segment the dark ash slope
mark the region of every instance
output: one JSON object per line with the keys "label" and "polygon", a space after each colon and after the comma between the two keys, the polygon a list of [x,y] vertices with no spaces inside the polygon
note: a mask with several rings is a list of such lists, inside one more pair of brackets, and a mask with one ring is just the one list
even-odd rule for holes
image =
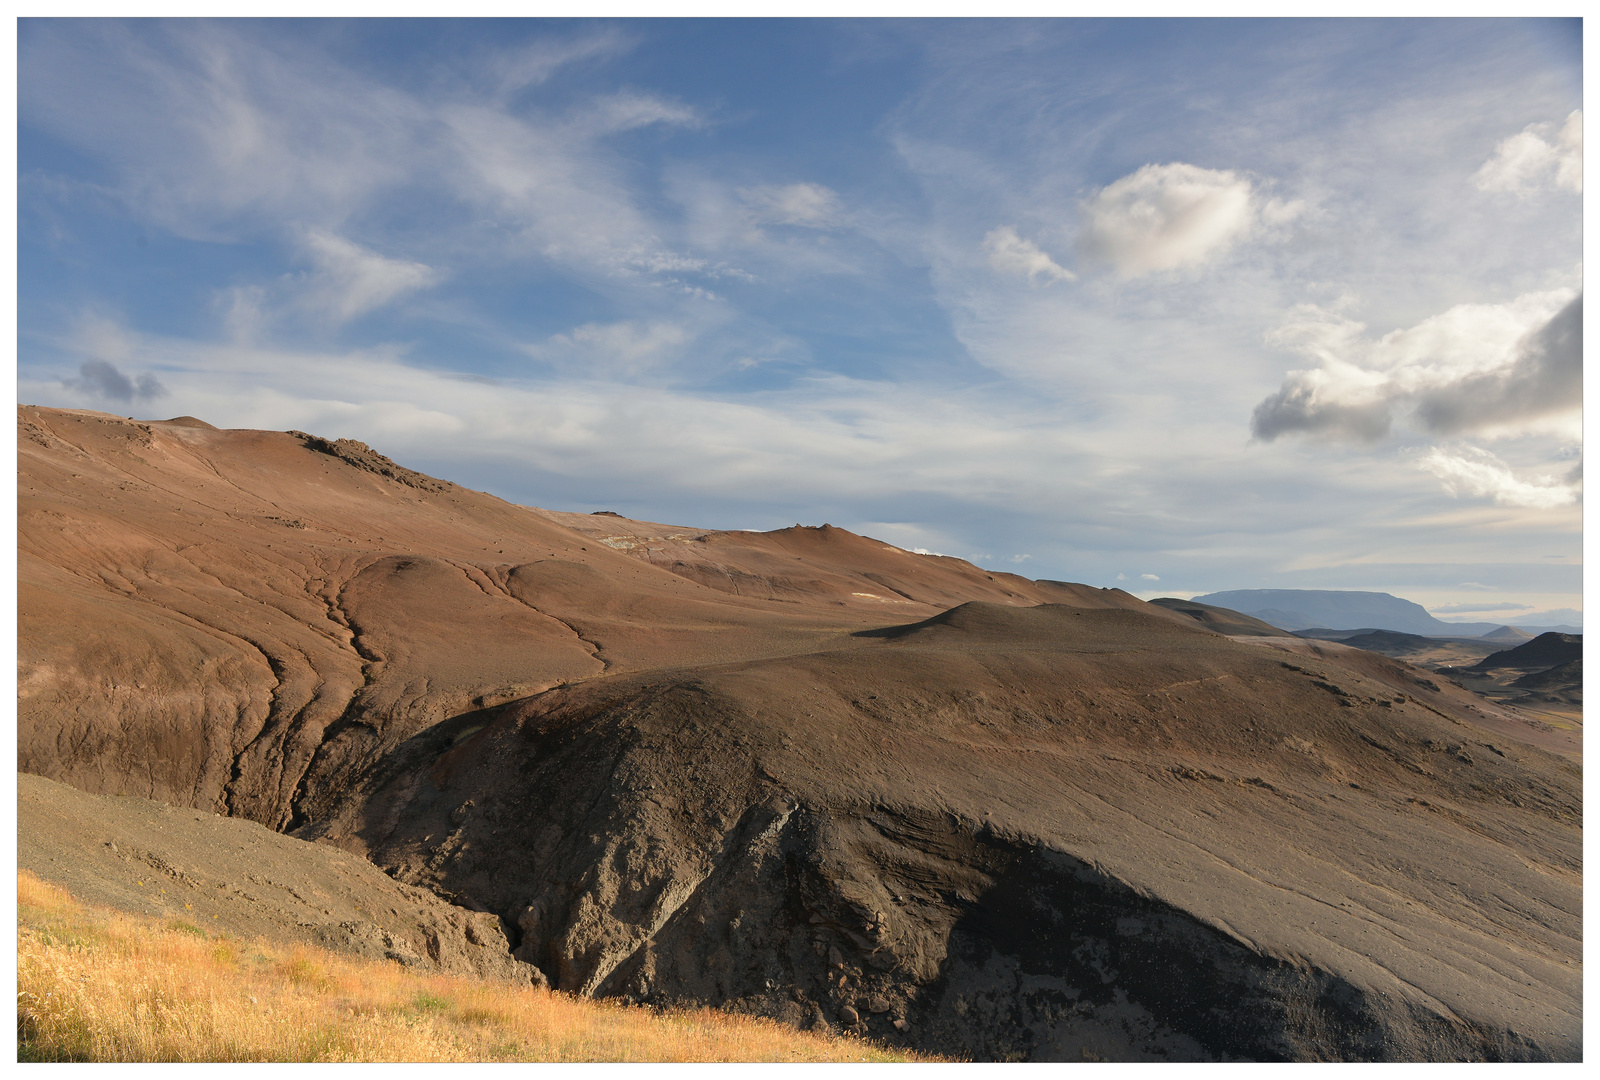
{"label": "dark ash slope", "polygon": [[1340,667],[1128,612],[973,605],[877,637],[874,648],[594,681],[457,720],[410,743],[306,833],[360,848],[397,874],[502,916],[518,940],[517,955],[572,992],[725,1004],[803,1024],[842,1023],[890,1040],[981,1058],[1361,1060],[1574,1058],[1579,1052],[1579,780],[1576,768],[1547,754],[1472,738],[1467,694],[1424,686],[1406,665],[1344,649],[1360,666]]}

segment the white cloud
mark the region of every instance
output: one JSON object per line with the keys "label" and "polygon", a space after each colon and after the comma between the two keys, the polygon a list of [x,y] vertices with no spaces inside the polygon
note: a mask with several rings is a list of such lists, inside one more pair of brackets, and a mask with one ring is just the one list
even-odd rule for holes
{"label": "white cloud", "polygon": [[[806,180],[741,184],[702,163],[675,161],[663,169],[663,194],[682,210],[672,224],[673,236],[687,249],[709,257],[703,276],[759,285],[771,294],[798,295],[800,289],[834,276],[864,277],[868,265],[883,266],[882,252],[868,239],[857,211],[840,193],[822,183]],[[868,286],[876,290],[885,287],[881,279]]]}
{"label": "white cloud", "polygon": [[1583,182],[1582,111],[1573,111],[1567,118],[1557,135],[1557,144],[1559,159],[1555,180],[1556,186],[1581,194]]}
{"label": "white cloud", "polygon": [[134,358],[141,340],[115,320],[91,314],[79,318],[69,337],[68,348],[88,359],[99,360],[115,363],[124,363]]}
{"label": "white cloud", "polygon": [[594,132],[611,133],[626,131],[654,124],[697,126],[702,122],[698,113],[691,107],[653,95],[630,92],[621,92],[597,99],[582,116],[582,124]]}
{"label": "white cloud", "polygon": [[1471,602],[1467,603],[1457,603],[1428,607],[1431,614],[1451,614],[1485,612],[1520,611],[1532,610],[1532,605],[1512,602]]}
{"label": "white cloud", "polygon": [[1140,576],[1141,580],[1152,581],[1152,582],[1160,580],[1159,576],[1151,573],[1142,573]]}
{"label": "white cloud", "polygon": [[692,336],[684,326],[669,322],[624,321],[610,324],[589,323],[578,326],[566,334],[554,335],[545,342],[527,347],[526,351],[534,358],[553,362],[568,370],[575,370],[590,378],[635,377],[650,371],[678,354]]}
{"label": "white cloud", "polygon": [[499,95],[506,97],[531,86],[541,85],[560,69],[582,60],[619,54],[631,47],[632,42],[614,29],[609,28],[580,38],[565,41],[542,38],[515,49],[492,54],[483,61],[484,68],[495,84]]}
{"label": "white cloud", "polygon": [[1045,252],[1032,242],[1019,236],[1014,227],[1004,226],[993,229],[984,236],[983,247],[988,256],[991,267],[1004,274],[1027,277],[1032,284],[1042,275],[1047,283],[1059,280],[1075,281],[1075,275],[1059,265]]}
{"label": "white cloud", "polygon": [[1268,200],[1260,209],[1260,219],[1263,224],[1272,228],[1286,226],[1306,214],[1308,206],[1304,199],[1282,200],[1274,198]]}
{"label": "white cloud", "polygon": [[[675,272],[643,268],[675,257],[633,187],[626,162],[606,137],[645,125],[696,125],[701,118],[689,105],[633,90],[574,99],[561,110],[510,107],[508,96],[575,60],[614,54],[629,44],[617,33],[481,57],[475,78],[485,92],[432,95],[381,83],[312,48],[288,47],[282,35],[242,31],[224,23],[174,22],[135,27],[109,22],[39,25],[19,57],[20,109],[29,122],[107,163],[105,189],[142,219],[184,237],[230,241],[348,235],[350,221],[368,221],[393,199],[427,205],[437,225],[416,230],[442,261],[547,260],[575,271],[615,277]],[[348,318],[417,286],[424,263],[381,266],[323,246],[320,256],[356,277],[331,309]]]}
{"label": "white cloud", "polygon": [[[1203,264],[1219,256],[1250,233],[1256,214],[1250,181],[1232,171],[1212,170],[1182,163],[1145,166],[1098,191],[1081,208],[1086,223],[1079,242],[1087,255],[1110,263],[1120,276],[1127,278]],[[1293,216],[1288,204],[1274,205],[1274,218],[1281,221]]]}
{"label": "white cloud", "polygon": [[1508,192],[1523,194],[1548,186],[1582,194],[1582,112],[1573,110],[1551,140],[1546,138],[1555,126],[1551,123],[1535,123],[1498,144],[1492,157],[1482,165],[1472,179],[1479,190]]}
{"label": "white cloud", "polygon": [[751,221],[757,224],[791,225],[818,228],[834,228],[843,222],[842,204],[837,193],[823,185],[806,182],[784,185],[768,185],[739,189],[738,194],[748,209]]}
{"label": "white cloud", "polygon": [[1464,447],[1454,452],[1439,448],[1432,449],[1419,463],[1419,467],[1438,476],[1451,494],[1487,497],[1500,505],[1538,509],[1550,509],[1575,503],[1579,497],[1578,488],[1555,477],[1543,476],[1530,481],[1519,479],[1506,464],[1493,454],[1476,447]]}
{"label": "white cloud", "polygon": [[1459,305],[1406,329],[1393,331],[1375,340],[1366,336],[1362,325],[1334,311],[1303,305],[1269,339],[1270,343],[1294,349],[1317,363],[1317,367],[1289,372],[1280,390],[1257,405],[1251,424],[1255,437],[1269,441],[1290,432],[1371,443],[1387,436],[1397,416],[1410,420],[1417,429],[1439,435],[1476,434],[1493,437],[1544,429],[1575,436],[1581,406],[1582,298],[1566,290],[1525,294],[1508,303]]}
{"label": "white cloud", "polygon": [[111,190],[142,217],[185,237],[228,240],[261,222],[341,220],[434,162],[418,143],[429,123],[428,110],[411,97],[359,78],[304,51],[272,49],[270,34],[240,34],[218,23],[184,22],[135,26],[106,20],[82,25],[41,24],[19,56],[20,109],[29,119],[108,163]]}
{"label": "white cloud", "polygon": [[224,331],[228,339],[237,342],[249,342],[257,340],[266,328],[268,321],[267,307],[268,299],[267,289],[258,285],[241,285],[219,290],[213,297],[213,304],[221,312]]}
{"label": "white cloud", "polygon": [[1510,362],[1468,372],[1458,378],[1427,382],[1415,391],[1417,414],[1428,431],[1449,436],[1470,430],[1490,434],[1522,430],[1549,417],[1567,415],[1577,422],[1582,399],[1582,295],[1575,297],[1543,325],[1524,334],[1509,351]]}
{"label": "white cloud", "polygon": [[310,231],[303,237],[303,243],[316,268],[310,279],[306,300],[309,305],[327,311],[340,321],[347,321],[381,307],[405,294],[432,286],[440,280],[441,274],[425,264],[388,258],[329,232]]}
{"label": "white cloud", "polygon": [[[629,191],[616,161],[596,144],[618,118],[596,120],[592,126],[537,124],[479,104],[443,107],[440,114],[450,166],[445,173],[452,183],[451,196],[493,224],[489,234],[501,253],[513,257],[535,256],[577,270],[616,278],[703,272],[706,261],[670,249]],[[470,252],[467,256],[481,258],[483,252]]]}

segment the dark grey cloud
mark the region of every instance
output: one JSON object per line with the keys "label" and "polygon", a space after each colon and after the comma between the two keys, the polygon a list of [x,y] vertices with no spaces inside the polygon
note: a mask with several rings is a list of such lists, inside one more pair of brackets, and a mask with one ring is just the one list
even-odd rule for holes
{"label": "dark grey cloud", "polygon": [[110,362],[96,359],[83,362],[80,366],[78,380],[65,380],[67,386],[103,399],[122,402],[130,402],[136,399],[147,400],[167,395],[167,390],[153,374],[145,373],[132,380]]}
{"label": "dark grey cloud", "polygon": [[1252,436],[1267,442],[1286,434],[1298,433],[1355,442],[1377,442],[1389,434],[1396,414],[1409,413],[1419,429],[1435,436],[1458,436],[1574,410],[1582,401],[1582,293],[1541,326],[1527,334],[1516,346],[1504,367],[1444,378],[1404,377],[1405,372],[1391,371],[1385,380],[1351,390],[1342,386],[1324,369],[1291,372],[1277,392],[1259,403],[1252,414]]}
{"label": "dark grey cloud", "polygon": [[1387,436],[1391,427],[1390,403],[1382,400],[1365,404],[1349,404],[1319,400],[1316,386],[1307,373],[1292,373],[1277,393],[1259,403],[1253,412],[1251,428],[1253,437],[1269,442],[1283,434],[1296,432],[1364,442],[1376,442]]}
{"label": "dark grey cloud", "polygon": [[1581,293],[1543,326],[1529,335],[1520,346],[1515,361],[1506,369],[1473,375],[1417,395],[1416,416],[1431,433],[1449,436],[1515,421],[1530,420],[1573,408],[1582,399],[1582,297]]}

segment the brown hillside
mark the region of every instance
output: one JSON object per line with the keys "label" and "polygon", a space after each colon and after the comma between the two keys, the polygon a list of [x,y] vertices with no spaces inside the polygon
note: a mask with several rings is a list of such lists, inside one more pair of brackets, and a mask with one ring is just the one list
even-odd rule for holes
{"label": "brown hillside", "polygon": [[520,507],[408,470],[357,442],[30,408],[20,410],[20,765],[90,792],[130,794],[246,817],[367,859],[394,877],[498,921],[513,964],[566,990],[666,1004],[712,1004],[980,1060],[1575,1060],[1581,1056],[1581,780],[1577,734],[1540,724],[1401,661],[1330,642],[1215,633],[1193,617],[1113,591],[991,573],[959,560],[913,554],[833,527],[726,533]]}
{"label": "brown hillside", "polygon": [[1277,637],[1286,635],[1286,631],[1253,617],[1230,609],[1173,598],[1157,598],[1150,601],[1151,605],[1186,615],[1208,628],[1230,636],[1260,636]]}
{"label": "brown hillside", "polygon": [[1083,1043],[1102,1056],[1324,1058],[1564,1055],[1576,1033],[1579,854],[1577,773],[1537,750],[1469,736],[1470,694],[1422,685],[1415,670],[1369,653],[1349,667],[1234,641],[1132,611],[971,604],[898,632],[870,634],[873,647],[595,681],[512,704],[417,739],[310,831],[503,916],[521,935],[517,953],[566,989],[663,1001],[727,1001],[804,1024],[856,1012],[872,1033],[893,1039],[902,1019],[925,1046],[986,1057],[1055,1056]]}
{"label": "brown hillside", "polygon": [[[448,716],[610,671],[727,661],[808,650],[856,629],[928,615],[971,598],[1029,605],[1061,595],[1061,589],[985,572],[959,559],[920,556],[830,527],[765,534],[693,532],[660,558],[660,545],[629,550],[551,519],[603,521],[608,534],[648,526],[623,519],[545,513],[417,474],[356,443],[283,432],[221,431],[191,421],[137,422],[99,413],[24,407],[19,410],[20,766],[92,791],[137,794],[282,825],[295,818],[295,800],[344,768],[372,761],[406,738]],[[1098,602],[1140,605],[1134,598],[1108,589]]]}

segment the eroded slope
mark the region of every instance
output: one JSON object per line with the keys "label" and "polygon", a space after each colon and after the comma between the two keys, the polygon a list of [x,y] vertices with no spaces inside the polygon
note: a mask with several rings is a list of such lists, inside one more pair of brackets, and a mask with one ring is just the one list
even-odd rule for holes
{"label": "eroded slope", "polygon": [[[669,567],[556,522],[558,516],[513,504],[405,469],[362,444],[296,432],[222,431],[188,417],[145,423],[94,412],[22,407],[19,411],[19,749],[21,767],[96,792],[133,794],[240,815],[278,827],[305,820],[302,804],[440,719],[602,673],[726,661],[812,650],[857,628],[936,613],[953,597],[1031,604],[1061,591],[950,559],[923,557],[836,529],[785,529],[781,535],[696,533]],[[607,529],[650,531],[648,524],[607,517]],[[1140,604],[1128,595],[1108,590],[1100,603]],[[727,587],[728,574],[747,585],[746,595]],[[696,569],[709,559],[722,569],[716,575]]]}
{"label": "eroded slope", "polygon": [[517,954],[571,991],[727,1003],[805,1023],[843,1023],[916,1045],[978,1056],[1326,1059],[1572,1058],[1580,1044],[1580,782],[1575,766],[1531,747],[1485,737],[1470,696],[1389,659],[1331,645],[1319,660],[1129,611],[971,604],[922,623],[865,637],[868,647],[684,671],[609,677],[491,710],[419,736],[307,832],[359,849],[409,880],[448,890],[516,926]]}

